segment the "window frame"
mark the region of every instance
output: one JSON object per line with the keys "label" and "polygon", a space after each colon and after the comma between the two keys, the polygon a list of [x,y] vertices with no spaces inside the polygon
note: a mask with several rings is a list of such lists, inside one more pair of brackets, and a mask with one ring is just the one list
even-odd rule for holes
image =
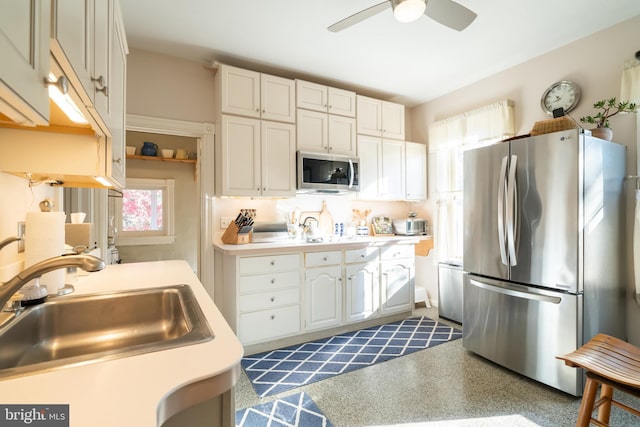
{"label": "window frame", "polygon": [[163,198],[163,223],[167,226],[161,231],[156,230],[142,231],[122,231],[123,217],[123,198],[116,199],[114,212],[115,220],[115,224],[119,225],[117,232],[116,242],[116,246],[158,245],[175,243],[175,208],[174,204],[175,196],[175,179],[158,179],[136,178],[127,178],[126,183],[125,190],[162,190]]}

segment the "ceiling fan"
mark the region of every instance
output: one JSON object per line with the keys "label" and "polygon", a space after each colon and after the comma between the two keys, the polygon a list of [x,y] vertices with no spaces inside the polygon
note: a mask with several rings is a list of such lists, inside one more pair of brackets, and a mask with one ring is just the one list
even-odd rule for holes
{"label": "ceiling fan", "polygon": [[464,30],[477,17],[476,13],[452,0],[387,0],[383,2],[365,9],[335,23],[327,28],[329,31],[336,32],[343,30],[381,12],[386,10],[391,6],[396,19],[401,22],[410,22],[416,20],[423,14],[446,26],[458,31]]}

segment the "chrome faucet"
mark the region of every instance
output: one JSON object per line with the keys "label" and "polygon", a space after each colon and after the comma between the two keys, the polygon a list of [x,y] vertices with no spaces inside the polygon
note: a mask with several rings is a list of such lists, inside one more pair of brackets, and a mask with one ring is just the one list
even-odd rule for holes
{"label": "chrome faucet", "polygon": [[79,267],[88,272],[98,271],[105,268],[105,264],[103,260],[94,256],[82,254],[82,255],[59,256],[46,259],[27,268],[5,283],[0,283],[0,311],[16,292],[17,292],[26,284],[32,280],[41,276],[46,273],[62,268],[75,267]]}

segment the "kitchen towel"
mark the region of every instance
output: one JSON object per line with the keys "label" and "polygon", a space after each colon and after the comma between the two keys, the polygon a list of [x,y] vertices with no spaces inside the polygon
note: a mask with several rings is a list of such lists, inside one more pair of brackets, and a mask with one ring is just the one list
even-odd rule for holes
{"label": "kitchen towel", "polygon": [[633,250],[634,268],[636,295],[636,302],[640,305],[640,190],[635,190],[636,200],[635,209],[635,213],[633,239]]}
{"label": "kitchen towel", "polygon": [[[51,257],[62,255],[65,249],[65,222],[66,216],[64,212],[27,212],[26,216],[25,233],[25,267],[28,267],[38,262]],[[49,294],[53,294],[57,293],[58,289],[64,286],[65,274],[65,269],[59,269],[43,275],[40,280],[41,285],[46,286]]]}

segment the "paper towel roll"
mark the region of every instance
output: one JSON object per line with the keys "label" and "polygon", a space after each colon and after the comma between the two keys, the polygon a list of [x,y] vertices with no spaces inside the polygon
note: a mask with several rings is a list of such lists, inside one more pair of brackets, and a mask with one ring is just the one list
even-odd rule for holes
{"label": "paper towel roll", "polygon": [[[27,212],[26,216],[25,233],[25,267],[28,267],[38,262],[48,258],[64,254],[65,234],[65,222],[66,216],[64,212]],[[64,287],[65,273],[65,269],[59,269],[46,274],[41,277],[40,283],[47,287],[48,294],[55,294],[59,288]]]}

